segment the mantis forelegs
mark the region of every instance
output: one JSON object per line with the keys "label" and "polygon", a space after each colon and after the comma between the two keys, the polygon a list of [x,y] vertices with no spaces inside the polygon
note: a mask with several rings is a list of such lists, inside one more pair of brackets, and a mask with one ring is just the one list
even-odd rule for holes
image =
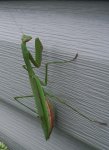
{"label": "mantis forelegs", "polygon": [[107,126],[107,123],[98,121],[95,119],[90,118],[82,113],[77,109],[69,105],[63,100],[59,98],[58,97],[48,93],[49,92],[45,92],[45,95],[49,97],[56,98],[54,99],[61,103],[65,105],[71,109],[76,112],[83,117],[92,122],[98,123],[98,124]]}

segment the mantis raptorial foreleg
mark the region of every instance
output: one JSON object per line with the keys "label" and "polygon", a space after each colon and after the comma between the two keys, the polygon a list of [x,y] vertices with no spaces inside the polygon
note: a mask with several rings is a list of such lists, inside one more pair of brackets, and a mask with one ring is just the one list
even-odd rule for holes
{"label": "mantis raptorial foreleg", "polygon": [[38,68],[41,66],[42,58],[42,54],[43,48],[42,44],[39,39],[40,38],[36,38],[35,41],[35,60],[33,57],[29,51],[28,50],[29,55],[29,59],[34,66]]}
{"label": "mantis raptorial foreleg", "polygon": [[86,115],[85,115],[82,113],[77,109],[73,107],[68,104],[63,100],[59,98],[58,97],[51,94],[47,92],[45,92],[45,95],[52,98],[56,98],[54,99],[61,103],[65,105],[71,109],[76,112],[83,117],[92,122],[99,123],[97,124],[103,125],[107,125],[107,123],[98,121],[95,119],[93,119],[89,117]]}
{"label": "mantis raptorial foreleg", "polygon": [[[42,52],[43,48],[42,44],[39,39],[40,38],[36,38],[35,41],[35,60],[29,51],[28,50],[29,58],[29,59],[31,62],[35,67],[30,67],[33,68],[39,68],[41,64],[42,60]],[[27,68],[27,66],[26,65],[22,65],[22,67],[28,71]]]}

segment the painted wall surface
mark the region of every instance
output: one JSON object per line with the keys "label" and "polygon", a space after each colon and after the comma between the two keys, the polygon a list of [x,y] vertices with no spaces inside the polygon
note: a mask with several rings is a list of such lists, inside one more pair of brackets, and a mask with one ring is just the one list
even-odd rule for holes
{"label": "painted wall surface", "polygon": [[[48,2],[40,1],[21,1],[17,2],[11,1],[5,1],[0,3],[0,99],[0,139],[4,139],[9,145],[11,149],[22,150],[24,149],[29,150],[37,149],[52,150],[64,149],[85,150],[95,149],[87,145],[91,145],[102,150],[109,150],[109,68],[109,2],[96,1],[96,2],[83,1],[79,2],[63,1]],[[47,143],[44,138],[40,123],[36,115],[14,101],[13,96],[26,95],[31,94],[31,89],[29,83],[27,72],[21,67],[24,64],[20,47],[22,32],[29,35],[32,35],[33,39],[27,46],[34,55],[34,38],[39,36],[44,46],[42,67],[36,72],[43,80],[45,72],[44,64],[49,61],[60,60],[68,60],[73,58],[78,51],[79,57],[74,63],[72,63],[61,65],[51,65],[49,68],[49,83],[46,89],[54,94],[64,100],[70,105],[79,110],[84,114],[89,116],[90,118],[94,118],[100,121],[108,122],[108,126],[102,126],[90,122],[73,111],[58,102],[52,100],[55,108],[56,114],[55,128],[50,139]],[[25,102],[30,107],[34,107],[34,99],[30,99]]]}

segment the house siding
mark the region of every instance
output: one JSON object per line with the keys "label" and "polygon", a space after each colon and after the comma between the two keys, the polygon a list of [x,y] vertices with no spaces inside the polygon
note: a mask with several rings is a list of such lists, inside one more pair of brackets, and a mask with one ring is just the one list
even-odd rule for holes
{"label": "house siding", "polygon": [[[68,60],[73,58],[77,52],[79,56],[75,62],[63,65],[51,65],[49,68],[49,82],[47,89],[55,95],[65,100],[68,104],[81,111],[82,113],[87,115],[91,118],[95,118],[100,121],[103,121],[109,124],[109,101],[108,103],[109,95],[109,72],[108,68],[109,64],[109,16],[109,3],[101,1],[77,1],[79,2],[71,1],[47,1],[4,1],[6,2],[0,2],[0,47],[0,98],[1,96],[0,105],[0,128],[0,138],[6,141],[12,149],[45,149],[75,149],[79,150],[86,149],[88,150],[96,148],[103,150],[109,150],[109,130],[108,126],[101,126],[97,124],[89,122],[89,121],[58,102],[53,101],[56,114],[55,128],[48,143],[45,141],[39,121],[35,114],[26,109],[13,100],[13,96],[26,95],[31,94],[31,90],[26,71],[22,69],[23,61],[20,45],[21,41],[22,32],[32,36],[33,40],[28,45],[28,47],[34,55],[34,38],[38,36],[41,40],[44,48],[43,53],[43,59],[42,66],[36,73],[44,80],[44,72],[45,74],[44,64],[49,61],[60,60]],[[34,100],[30,99],[25,102],[29,107],[34,107]]]}

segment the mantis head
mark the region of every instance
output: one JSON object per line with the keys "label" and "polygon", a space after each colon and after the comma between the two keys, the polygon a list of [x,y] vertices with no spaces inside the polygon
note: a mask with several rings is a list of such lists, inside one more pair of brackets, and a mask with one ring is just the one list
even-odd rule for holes
{"label": "mantis head", "polygon": [[32,38],[33,37],[23,34],[22,39],[21,39],[23,43],[25,43],[31,40]]}

